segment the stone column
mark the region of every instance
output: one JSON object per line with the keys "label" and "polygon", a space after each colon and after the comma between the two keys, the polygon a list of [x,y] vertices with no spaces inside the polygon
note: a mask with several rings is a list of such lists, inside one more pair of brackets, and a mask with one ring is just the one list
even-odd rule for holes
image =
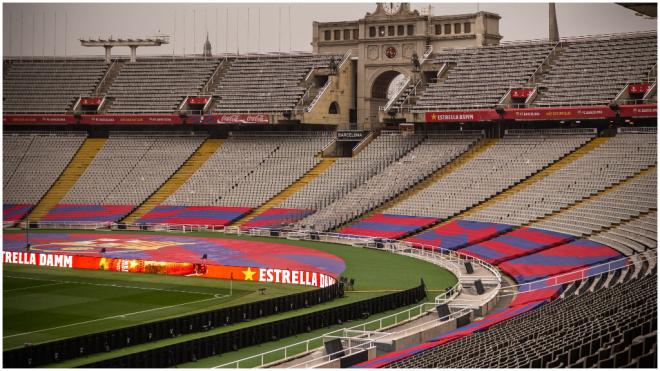
{"label": "stone column", "polygon": [[111,63],[111,52],[112,46],[108,45],[106,45],[104,46],[105,50],[105,62],[107,63]]}
{"label": "stone column", "polygon": [[130,45],[130,51],[131,53],[130,58],[130,62],[136,62],[136,55],[137,45]]}

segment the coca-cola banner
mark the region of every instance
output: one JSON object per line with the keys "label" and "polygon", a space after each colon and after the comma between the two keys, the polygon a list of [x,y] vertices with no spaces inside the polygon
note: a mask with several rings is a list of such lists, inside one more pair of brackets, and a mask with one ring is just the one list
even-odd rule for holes
{"label": "coca-cola banner", "polygon": [[266,124],[270,122],[269,118],[269,114],[256,114],[225,114],[213,115],[214,121],[219,124],[223,123],[234,124],[243,124],[247,123]]}
{"label": "coca-cola banner", "polygon": [[425,122],[472,122],[496,120],[500,117],[495,110],[473,110],[471,111],[448,111],[430,112],[426,112],[425,117]]}
{"label": "coca-cola banner", "polygon": [[164,124],[182,124],[182,119],[177,115],[160,114],[136,115],[102,115],[82,115],[80,122],[82,124],[137,124],[141,125]]}
{"label": "coca-cola banner", "polygon": [[210,99],[209,97],[189,97],[187,101],[188,104],[191,105],[206,105]]}
{"label": "coca-cola banner", "polygon": [[72,115],[67,115],[61,114],[63,115],[3,115],[3,123],[6,124],[76,124],[76,118]]}
{"label": "coca-cola banner", "polygon": [[657,104],[641,104],[639,105],[621,105],[619,108],[621,117],[657,117]]}
{"label": "coca-cola banner", "polygon": [[629,84],[628,88],[629,94],[642,94],[646,93],[651,86],[651,84],[645,83],[640,83],[638,84]]}
{"label": "coca-cola banner", "polygon": [[511,90],[511,97],[517,99],[526,99],[530,95],[533,90],[531,89],[515,89]]}
{"label": "coca-cola banner", "polygon": [[81,102],[80,100],[81,105],[86,106],[99,106],[102,102],[103,98],[97,97],[84,97],[86,98],[81,98]]}
{"label": "coca-cola banner", "polygon": [[531,120],[554,120],[577,119],[596,119],[611,118],[616,116],[615,112],[606,106],[577,106],[575,107],[550,107],[534,108],[506,109],[504,116],[505,119],[524,121]]}

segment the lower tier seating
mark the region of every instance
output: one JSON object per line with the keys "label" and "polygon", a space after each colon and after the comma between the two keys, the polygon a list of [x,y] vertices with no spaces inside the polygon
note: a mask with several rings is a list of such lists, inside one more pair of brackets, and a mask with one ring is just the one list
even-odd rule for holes
{"label": "lower tier seating", "polygon": [[62,204],[58,204],[45,215],[41,220],[44,222],[117,222],[132,211],[136,205],[106,205]]}
{"label": "lower tier seating", "polygon": [[578,239],[568,243],[540,251],[536,253],[503,262],[499,267],[502,271],[512,276],[518,283],[529,282],[571,271],[588,266],[622,258],[623,256],[615,250],[604,245],[591,241],[582,239]]}
{"label": "lower tier seating", "polygon": [[243,228],[274,228],[283,227],[298,221],[311,214],[314,210],[304,209],[282,208],[271,208],[242,225]]}
{"label": "lower tier seating", "polygon": [[356,223],[348,227],[342,228],[338,232],[344,234],[396,239],[420,229],[437,221],[435,218],[388,214],[375,214]]}
{"label": "lower tier seating", "polygon": [[414,236],[406,238],[405,241],[422,244],[436,246],[443,249],[453,250],[488,239],[512,229],[514,227],[504,224],[472,221],[466,220],[453,220]]}
{"label": "lower tier seating", "polygon": [[227,225],[250,212],[253,208],[245,207],[229,207],[207,206],[174,206],[160,205],[155,208],[140,218],[137,222],[139,224],[194,224],[199,225],[222,226]]}
{"label": "lower tier seating", "polygon": [[657,368],[657,276],[653,274],[612,287],[556,300],[533,311],[529,311],[515,318],[491,326],[488,331],[478,332],[439,346],[428,347],[407,358],[386,364],[386,368],[521,368],[584,367],[615,368],[625,367],[642,368]]}
{"label": "lower tier seating", "polygon": [[3,221],[17,221],[23,219],[28,213],[34,205],[24,204],[3,204]]}

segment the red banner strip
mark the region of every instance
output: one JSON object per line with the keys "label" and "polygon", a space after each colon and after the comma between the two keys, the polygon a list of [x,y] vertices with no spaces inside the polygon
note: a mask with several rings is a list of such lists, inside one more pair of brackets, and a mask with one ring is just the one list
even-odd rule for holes
{"label": "red banner strip", "polygon": [[80,124],[136,124],[140,125],[147,124],[175,125],[183,122],[180,116],[171,114],[159,114],[137,115],[81,115]]}
{"label": "red banner strip", "polygon": [[657,104],[640,104],[638,105],[623,105],[619,106],[620,117],[657,117]]}
{"label": "red banner strip", "polygon": [[532,108],[510,109],[505,110],[504,119],[523,121],[534,120],[553,120],[576,119],[602,119],[615,117],[616,113],[606,106],[578,106],[574,107],[554,107]]}
{"label": "red banner strip", "polygon": [[426,122],[474,122],[495,120],[499,119],[498,113],[494,110],[474,110],[470,111],[448,111],[426,112],[425,116]]}
{"label": "red banner strip", "polygon": [[60,115],[3,115],[3,124],[76,124],[76,118],[72,115],[66,115],[62,114]]}

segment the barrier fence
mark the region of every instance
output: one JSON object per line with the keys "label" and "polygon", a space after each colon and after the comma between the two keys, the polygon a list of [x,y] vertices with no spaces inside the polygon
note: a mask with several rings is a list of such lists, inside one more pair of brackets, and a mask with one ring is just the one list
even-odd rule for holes
{"label": "barrier fence", "polygon": [[[114,368],[118,367],[137,368],[145,367],[156,368],[170,367],[199,359],[224,353],[260,344],[338,324],[416,303],[426,297],[425,287],[423,283],[416,287],[403,291],[310,313],[276,321],[248,327],[220,334],[203,337],[171,345],[83,365],[87,368]],[[266,362],[266,358],[262,358],[260,362]]]}
{"label": "barrier fence", "polygon": [[209,331],[215,328],[286,312],[331,301],[343,295],[343,289],[338,283],[325,288],[229,307],[113,330],[79,336],[62,340],[27,346],[3,352],[4,366],[9,368],[20,367],[37,367],[70,359],[91,355],[97,353],[112,351],[123,348],[192,333]]}

